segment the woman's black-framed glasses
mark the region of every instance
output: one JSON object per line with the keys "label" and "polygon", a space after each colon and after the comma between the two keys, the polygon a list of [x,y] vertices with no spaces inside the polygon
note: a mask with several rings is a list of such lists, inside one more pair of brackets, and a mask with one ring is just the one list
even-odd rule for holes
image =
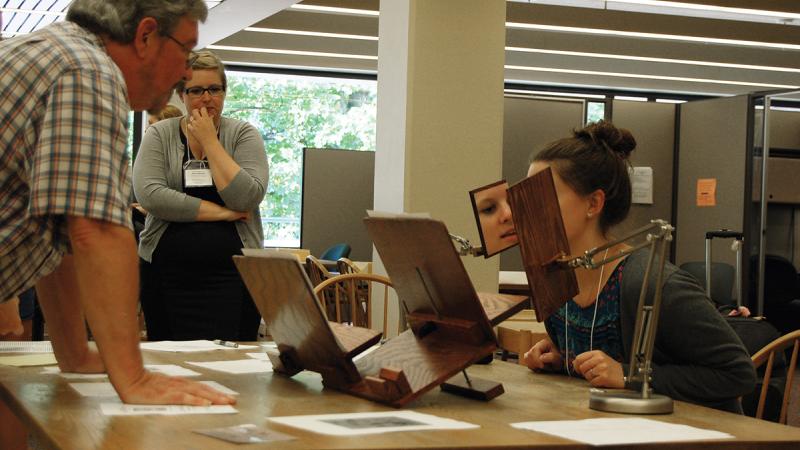
{"label": "woman's black-framed glasses", "polygon": [[225,91],[225,87],[218,85],[212,85],[206,88],[198,86],[190,87],[183,90],[185,94],[191,97],[201,97],[207,91],[212,97],[216,97],[221,96]]}
{"label": "woman's black-framed glasses", "polygon": [[182,48],[187,55],[186,64],[187,69],[191,67],[195,63],[199,56],[198,54],[181,42],[171,35],[169,34],[164,35]]}

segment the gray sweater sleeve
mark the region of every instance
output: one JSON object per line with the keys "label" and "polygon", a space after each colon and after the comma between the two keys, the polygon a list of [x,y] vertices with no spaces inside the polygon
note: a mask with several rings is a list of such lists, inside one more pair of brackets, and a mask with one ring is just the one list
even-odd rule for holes
{"label": "gray sweater sleeve", "polygon": [[[714,307],[711,301],[693,278],[670,264],[665,269],[662,302],[653,357],[652,385],[655,391],[679,400],[683,400],[732,411],[737,409],[737,397],[752,391],[755,385],[755,372],[750,358],[739,338]],[[621,325],[626,358],[630,357],[632,340],[636,319],[636,310],[647,254],[637,252],[630,256],[623,273],[623,285],[621,295]],[[654,283],[651,279],[648,288],[648,304],[652,299]]]}
{"label": "gray sweater sleeve", "polygon": [[258,208],[266,193],[268,174],[268,164],[263,141],[257,129],[247,122],[239,122],[240,126],[236,128],[234,136],[235,145],[229,151],[235,161],[241,168],[229,185],[219,192],[227,208],[237,211],[247,211]]}
{"label": "gray sweater sleeve", "polygon": [[190,196],[171,187],[168,181],[168,176],[170,172],[170,161],[166,153],[172,147],[169,142],[165,141],[161,128],[152,125],[144,135],[133,168],[133,185],[137,200],[148,213],[163,220],[173,222],[190,222],[195,220],[200,206],[200,199]]}

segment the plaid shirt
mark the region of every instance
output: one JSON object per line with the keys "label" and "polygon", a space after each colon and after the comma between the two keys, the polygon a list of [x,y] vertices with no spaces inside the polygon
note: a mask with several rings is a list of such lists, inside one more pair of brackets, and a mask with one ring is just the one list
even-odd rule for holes
{"label": "plaid shirt", "polygon": [[35,284],[37,280],[55,270],[69,248],[66,221],[68,215],[102,220],[131,228],[129,205],[130,185],[128,157],[126,153],[128,113],[127,91],[122,73],[107,53],[99,37],[66,20],[33,33],[0,42],[0,303],[7,300]]}

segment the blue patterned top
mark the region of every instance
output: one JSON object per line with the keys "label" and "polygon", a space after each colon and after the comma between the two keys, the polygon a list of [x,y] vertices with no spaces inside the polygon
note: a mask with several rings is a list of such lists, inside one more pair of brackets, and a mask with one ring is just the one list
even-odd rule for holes
{"label": "blue patterned top", "polygon": [[[581,376],[572,371],[571,363],[575,356],[591,350],[600,350],[617,361],[622,362],[623,352],[621,337],[619,313],[620,283],[622,277],[625,260],[619,263],[601,291],[597,301],[597,312],[594,327],[593,349],[590,345],[593,318],[595,313],[595,304],[582,308],[572,299],[568,300],[566,304],[548,318],[546,323],[551,339],[569,363],[570,373],[575,376]],[[567,316],[568,334],[565,329],[565,312]]]}

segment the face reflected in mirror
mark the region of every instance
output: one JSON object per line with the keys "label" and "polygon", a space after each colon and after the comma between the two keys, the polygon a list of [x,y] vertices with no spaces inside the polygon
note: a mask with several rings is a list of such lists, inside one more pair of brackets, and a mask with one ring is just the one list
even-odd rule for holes
{"label": "face reflected in mirror", "polygon": [[514,227],[511,210],[507,201],[506,192],[509,186],[505,179],[495,183],[472,190],[470,194],[482,244],[484,249],[484,253],[487,258],[517,244],[517,237]]}

